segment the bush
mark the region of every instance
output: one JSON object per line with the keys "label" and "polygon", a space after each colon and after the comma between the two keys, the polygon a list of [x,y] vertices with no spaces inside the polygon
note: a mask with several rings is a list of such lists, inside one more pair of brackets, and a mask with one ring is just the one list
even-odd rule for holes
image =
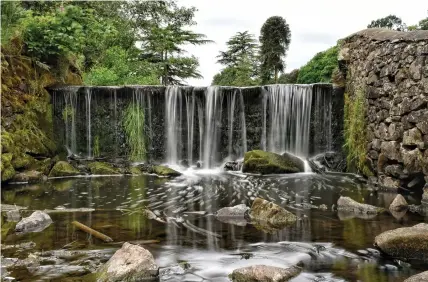
{"label": "bush", "polygon": [[304,66],[300,69],[297,80],[297,83],[304,84],[308,84],[321,82],[330,83],[333,72],[336,67],[338,63],[337,61],[338,51],[339,47],[337,45],[317,54]]}

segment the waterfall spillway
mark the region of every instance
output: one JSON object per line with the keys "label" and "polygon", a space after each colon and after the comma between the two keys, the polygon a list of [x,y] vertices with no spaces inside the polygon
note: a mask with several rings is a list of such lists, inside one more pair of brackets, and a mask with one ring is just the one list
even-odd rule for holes
{"label": "waterfall spillway", "polygon": [[264,114],[263,117],[262,146],[264,150],[278,153],[282,153],[286,151],[304,157],[308,156],[309,150],[311,110],[313,90],[313,85],[274,85],[267,86],[264,94],[263,105]]}
{"label": "waterfall spillway", "polygon": [[272,85],[257,87],[228,87],[218,86],[202,87],[178,86],[68,87],[55,89],[52,93],[54,108],[54,132],[57,137],[59,147],[67,147],[71,152],[89,157],[126,158],[136,161],[145,161],[186,165],[210,168],[217,166],[226,161],[242,159],[248,150],[260,149],[280,153],[287,151],[304,158],[341,147],[340,127],[343,111],[333,105],[341,105],[344,96],[334,94],[333,87],[327,84],[313,85]]}

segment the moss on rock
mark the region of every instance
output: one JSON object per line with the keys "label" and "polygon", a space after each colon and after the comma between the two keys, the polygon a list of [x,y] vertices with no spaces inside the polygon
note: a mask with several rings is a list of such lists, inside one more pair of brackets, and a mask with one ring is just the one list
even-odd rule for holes
{"label": "moss on rock", "polygon": [[303,172],[299,167],[300,165],[294,162],[293,159],[270,152],[266,152],[261,150],[254,150],[246,153],[244,157],[243,172],[258,173],[263,174],[286,173],[292,173]]}
{"label": "moss on rock", "polygon": [[141,175],[142,173],[142,172],[139,168],[134,166],[135,167],[130,167],[130,173],[133,175]]}
{"label": "moss on rock", "polygon": [[255,225],[262,227],[262,226],[266,226],[279,229],[284,227],[295,223],[297,219],[295,215],[274,203],[268,201],[261,198],[256,198],[253,203],[251,207],[249,215],[252,221],[256,223]]}
{"label": "moss on rock", "polygon": [[95,162],[88,164],[88,168],[89,168],[92,174],[104,175],[121,174],[121,173],[119,169],[112,166],[111,164],[103,162]]}
{"label": "moss on rock", "polygon": [[79,175],[80,173],[77,169],[72,166],[72,165],[65,161],[59,161],[54,165],[49,174],[49,177],[55,177],[72,176]]}
{"label": "moss on rock", "polygon": [[181,174],[181,173],[174,170],[168,167],[160,165],[156,166],[153,166],[153,172],[158,175],[160,176],[173,177],[180,176]]}
{"label": "moss on rock", "polygon": [[36,160],[32,157],[26,154],[18,154],[20,155],[15,154],[12,159],[11,163],[12,165],[15,169],[26,168],[30,167],[35,161]]}
{"label": "moss on rock", "polygon": [[11,153],[6,153],[1,155],[1,181],[6,181],[11,179],[15,174],[15,170],[12,165],[11,163],[13,156],[13,154]]}

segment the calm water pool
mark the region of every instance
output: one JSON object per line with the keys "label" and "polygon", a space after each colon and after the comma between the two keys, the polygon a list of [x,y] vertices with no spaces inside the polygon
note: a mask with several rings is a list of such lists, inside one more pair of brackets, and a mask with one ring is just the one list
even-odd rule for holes
{"label": "calm water pool", "polygon": [[[229,281],[227,275],[237,268],[254,264],[264,264],[283,267],[300,262],[304,264],[304,271],[291,281],[402,281],[409,276],[428,269],[428,266],[418,263],[408,264],[385,257],[373,248],[374,237],[384,231],[427,221],[422,215],[409,212],[395,216],[386,213],[369,218],[361,218],[331,210],[340,195],[350,196],[355,200],[387,208],[395,197],[395,193],[375,192],[352,175],[339,174],[331,175],[297,174],[282,176],[255,176],[238,173],[189,171],[177,179],[158,178],[154,175],[55,179],[42,184],[28,185],[10,185],[2,187],[1,204],[14,204],[27,207],[24,216],[35,210],[54,210],[59,207],[95,209],[90,212],[69,212],[49,211],[54,223],[42,232],[16,235],[11,227],[6,237],[8,223],[2,222],[2,257],[25,259],[31,254],[43,255],[53,250],[63,250],[84,251],[89,258],[96,257],[99,263],[103,263],[126,241],[138,242],[151,251],[162,270],[161,281]],[[224,223],[212,216],[218,209],[243,203],[250,206],[254,197],[261,197],[276,203],[297,215],[299,219],[295,225],[281,230],[262,230],[244,222]],[[35,281],[47,279],[54,281],[93,281],[88,269],[76,258],[68,258],[57,261],[44,260],[42,267],[29,268],[21,266],[10,267],[8,275],[20,281]],[[114,242],[106,243],[74,228],[71,223],[74,219],[112,237]],[[142,211],[145,207],[167,222],[148,219]],[[406,198],[409,203],[419,204],[420,195],[407,194]],[[34,241],[32,248],[8,248],[4,246],[21,244]],[[327,210],[317,209],[322,203],[328,206]]]}

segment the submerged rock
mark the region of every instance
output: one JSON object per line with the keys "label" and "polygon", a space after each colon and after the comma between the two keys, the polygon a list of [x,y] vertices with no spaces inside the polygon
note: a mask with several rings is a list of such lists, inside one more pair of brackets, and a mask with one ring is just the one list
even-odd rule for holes
{"label": "submerged rock", "polygon": [[142,247],[125,242],[122,246],[122,248],[116,251],[106,264],[100,269],[97,281],[103,282],[124,281],[124,282],[131,281],[138,281],[149,280],[157,277],[159,273],[159,270],[151,253]]}
{"label": "submerged rock", "polygon": [[100,175],[112,175],[121,174],[120,169],[114,167],[110,164],[105,162],[95,162],[88,164],[89,171],[93,174]]}
{"label": "submerged rock", "polygon": [[58,177],[71,176],[75,176],[80,174],[80,172],[70,164],[68,162],[64,161],[58,161],[53,167],[50,172],[49,175],[49,177]]}
{"label": "submerged rock", "polygon": [[288,173],[292,173],[303,172],[304,170],[301,163],[296,161],[295,157],[289,157],[288,154],[284,156],[279,155],[271,152],[267,152],[260,150],[253,150],[245,153],[243,166],[242,171],[244,172],[265,174]]}
{"label": "submerged rock", "polygon": [[337,209],[340,211],[345,211],[358,213],[375,214],[382,212],[385,209],[366,204],[362,204],[357,202],[350,198],[341,196],[338,200],[337,205]]}
{"label": "submerged rock", "polygon": [[294,224],[298,218],[295,215],[274,203],[268,201],[260,198],[256,198],[253,203],[249,213],[251,220],[257,223],[262,223],[262,227],[265,223],[269,226],[273,228],[283,228],[288,225]]}
{"label": "submerged rock", "polygon": [[412,227],[405,227],[387,231],[375,237],[375,245],[387,254],[393,257],[404,259],[414,259],[428,261],[428,224],[424,223],[420,223]]}
{"label": "submerged rock", "polygon": [[398,194],[394,199],[390,206],[389,205],[389,210],[394,211],[400,211],[405,210],[408,208],[408,204],[405,199],[401,194]]}
{"label": "submerged rock", "polygon": [[17,232],[23,233],[34,232],[39,232],[43,230],[49,226],[52,222],[52,220],[49,215],[41,211],[35,211],[28,217],[24,218],[16,225],[15,230]]}
{"label": "submerged rock", "polygon": [[251,209],[244,204],[240,204],[232,207],[226,207],[221,209],[217,211],[216,216],[217,219],[223,222],[240,226],[244,226],[247,224],[248,212]]}
{"label": "submerged rock", "polygon": [[404,282],[428,282],[428,271],[427,271],[414,275],[410,277],[403,281]]}
{"label": "submerged rock", "polygon": [[230,276],[231,280],[235,282],[257,282],[261,281],[266,282],[280,282],[287,281],[296,276],[301,272],[301,268],[294,266],[286,268],[282,268],[278,267],[263,265],[252,265],[254,266],[245,267],[234,270]]}

